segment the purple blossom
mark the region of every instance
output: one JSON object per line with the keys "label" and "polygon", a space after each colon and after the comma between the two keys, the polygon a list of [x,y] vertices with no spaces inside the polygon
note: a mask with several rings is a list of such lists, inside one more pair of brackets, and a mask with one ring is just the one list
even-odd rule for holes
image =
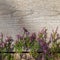
{"label": "purple blossom", "polygon": [[24,34],[26,34],[27,37],[29,35],[29,31],[24,27],[23,26]]}
{"label": "purple blossom", "polygon": [[4,48],[5,45],[4,42],[0,42],[0,48]]}
{"label": "purple blossom", "polygon": [[24,32],[28,32],[28,31],[24,26],[23,28]]}
{"label": "purple blossom", "polygon": [[55,31],[53,30],[50,37],[49,41],[54,42],[56,42],[59,38],[60,40],[60,35],[57,33],[58,27],[57,27]]}
{"label": "purple blossom", "polygon": [[46,40],[47,36],[47,29],[45,29],[44,32],[44,40]]}
{"label": "purple blossom", "polygon": [[18,34],[17,37],[18,41],[19,39],[22,40],[23,40],[23,36],[22,36]]}
{"label": "purple blossom", "polygon": [[47,53],[49,48],[47,43],[43,40],[39,38],[38,37],[38,41],[40,45],[43,52],[44,53],[46,54]]}
{"label": "purple blossom", "polygon": [[36,39],[36,34],[34,33],[33,32],[31,36],[30,37],[31,42],[32,41]]}
{"label": "purple blossom", "polygon": [[47,37],[47,29],[43,28],[38,35],[39,37],[40,38],[46,41]]}
{"label": "purple blossom", "polygon": [[14,41],[13,40],[11,36],[7,36],[5,40],[7,44],[9,41],[10,43]]}

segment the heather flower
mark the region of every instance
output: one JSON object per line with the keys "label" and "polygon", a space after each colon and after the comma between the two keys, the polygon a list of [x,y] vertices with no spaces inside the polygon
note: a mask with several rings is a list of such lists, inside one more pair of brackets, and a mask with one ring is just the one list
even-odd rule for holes
{"label": "heather flower", "polygon": [[29,31],[24,27],[23,26],[24,34],[26,34],[27,37],[29,35]]}
{"label": "heather flower", "polygon": [[55,41],[58,41],[56,40],[60,39],[60,36],[57,32]]}
{"label": "heather flower", "polygon": [[5,42],[12,42],[13,40],[11,36],[7,36],[5,40],[7,41]]}
{"label": "heather flower", "polygon": [[44,32],[44,40],[48,39],[47,38],[47,29],[45,29]]}
{"label": "heather flower", "polygon": [[47,37],[47,29],[43,28],[39,33],[38,35],[40,39],[42,39],[46,41]]}
{"label": "heather flower", "polygon": [[50,48],[46,45],[42,47],[43,51],[43,53],[48,54],[48,49]]}
{"label": "heather flower", "polygon": [[28,32],[28,31],[24,26],[23,28],[24,32]]}
{"label": "heather flower", "polygon": [[23,36],[19,35],[17,35],[17,39],[20,40],[18,39],[23,40]]}
{"label": "heather flower", "polygon": [[31,36],[30,37],[31,42],[32,41],[36,39],[36,34],[34,33],[33,32]]}
{"label": "heather flower", "polygon": [[49,48],[47,43],[43,40],[39,38],[38,37],[38,41],[40,45],[43,52],[44,53],[46,54],[48,52]]}
{"label": "heather flower", "polygon": [[58,26],[55,31],[53,30],[51,34],[50,39],[51,42],[55,42],[60,39],[60,36],[57,32],[58,28]]}
{"label": "heather flower", "polygon": [[0,48],[4,48],[5,45],[4,42],[0,42]]}
{"label": "heather flower", "polygon": [[52,34],[52,38],[53,40],[56,39],[57,35],[58,26],[55,31],[53,29]]}
{"label": "heather flower", "polygon": [[12,45],[13,40],[11,36],[7,36],[5,40],[5,45],[7,53],[8,52],[12,52],[14,47],[11,47]]}

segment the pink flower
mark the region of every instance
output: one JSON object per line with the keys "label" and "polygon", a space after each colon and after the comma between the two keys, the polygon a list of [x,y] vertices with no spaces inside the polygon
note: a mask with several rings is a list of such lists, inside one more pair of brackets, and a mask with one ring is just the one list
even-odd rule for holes
{"label": "pink flower", "polygon": [[6,40],[7,43],[11,38],[11,36],[7,36],[5,40]]}
{"label": "pink flower", "polygon": [[4,46],[4,42],[1,42],[0,45],[1,48],[4,48],[5,44]]}
{"label": "pink flower", "polygon": [[23,36],[22,36],[18,34],[17,37],[18,41],[19,39],[22,40],[23,40]]}
{"label": "pink flower", "polygon": [[44,40],[43,40],[39,38],[38,37],[38,41],[44,54],[47,54],[49,49],[48,45],[49,46]]}
{"label": "pink flower", "polygon": [[12,43],[13,41],[13,40],[11,36],[7,36],[5,40],[6,44]]}
{"label": "pink flower", "polygon": [[34,33],[33,32],[31,36],[30,37],[31,42],[32,41],[36,39],[36,34]]}
{"label": "pink flower", "polygon": [[24,26],[23,28],[24,32],[28,32],[28,31]]}
{"label": "pink flower", "polygon": [[24,27],[23,26],[24,34],[26,34],[27,37],[29,35],[29,31]]}

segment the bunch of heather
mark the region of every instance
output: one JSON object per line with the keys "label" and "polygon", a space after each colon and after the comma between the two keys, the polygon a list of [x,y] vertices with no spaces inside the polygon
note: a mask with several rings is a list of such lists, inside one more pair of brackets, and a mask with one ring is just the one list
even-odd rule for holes
{"label": "bunch of heather", "polygon": [[[46,28],[44,28],[39,32],[38,37],[35,32],[34,33],[30,34],[30,32],[25,27],[23,27],[23,30],[24,32],[23,32],[23,35],[21,35],[19,34],[17,35],[17,39],[14,46],[12,45],[13,40],[12,37],[9,37],[8,36],[6,37],[5,42],[3,41],[3,34],[2,33],[0,34],[0,52],[3,52],[4,51],[4,52],[13,52],[14,49],[15,49],[15,52],[19,52],[19,53],[22,53],[23,51],[26,51],[26,52],[28,51],[28,52],[30,52],[30,53],[36,60],[55,60],[56,57],[58,59],[58,57],[60,57],[59,51],[60,52],[60,42],[58,42],[60,40],[60,36],[59,33],[57,31],[58,30],[58,26],[55,31],[53,30],[50,36],[50,38],[49,39],[47,34],[47,29]],[[11,54],[5,54],[8,57],[8,60],[13,56]],[[52,44],[50,48],[49,45]],[[41,54],[38,53],[38,52],[41,52]],[[40,58],[39,59],[37,59],[40,56]],[[49,42],[46,41],[49,40]],[[2,55],[2,54],[1,54]],[[41,59],[40,59],[41,58]]]}
{"label": "bunch of heather", "polygon": [[23,50],[24,41],[23,40],[23,36],[17,35],[17,39],[14,46],[15,50],[15,52],[20,52],[20,54]]}
{"label": "bunch of heather", "polygon": [[0,33],[0,52],[6,51],[5,50],[5,42],[3,40],[3,33]]}
{"label": "bunch of heather", "polygon": [[[28,37],[29,33],[28,30],[24,27],[23,26],[23,31],[24,31],[23,35],[18,34],[17,37],[16,44],[15,45],[15,49],[16,51],[21,53],[22,51],[27,49],[29,46],[29,35]],[[28,42],[28,43],[27,44],[27,42]]]}
{"label": "bunch of heather", "polygon": [[0,52],[1,52],[0,56],[1,60],[5,59],[6,57],[10,57],[8,60],[11,58],[11,54],[7,54],[6,52],[11,52],[12,50],[11,46],[12,42],[12,39],[9,37],[7,37],[6,41],[3,41],[3,34],[1,32],[0,37]]}
{"label": "bunch of heather", "polygon": [[30,54],[36,59],[37,58],[39,54],[38,55],[38,51],[40,47],[38,42],[37,39],[36,33],[32,33],[32,35],[30,37],[30,48],[31,46],[30,50]]}
{"label": "bunch of heather", "polygon": [[39,32],[38,36],[39,38],[44,40],[45,42],[47,39],[47,30],[48,29],[44,28]]}
{"label": "bunch of heather", "polygon": [[51,53],[53,57],[53,58],[57,58],[57,60],[59,56],[60,58],[60,53],[59,55],[60,49],[60,42],[57,42],[60,40],[60,36],[58,32],[57,33],[58,28],[58,26],[55,31],[53,30],[51,34],[50,38],[52,45],[50,49]]}
{"label": "bunch of heather", "polygon": [[24,27],[23,26],[23,31],[24,31],[23,35],[17,35],[17,39],[14,47],[15,47],[15,51],[17,52],[21,52],[20,53],[24,51],[28,52],[26,51],[30,52],[31,55],[35,57],[37,57],[38,52],[37,54],[37,52],[39,48],[39,45],[37,40],[35,39],[37,39],[36,34],[37,33],[32,33],[30,36],[30,32]]}
{"label": "bunch of heather", "polygon": [[23,28],[25,37],[24,38],[25,44],[24,44],[27,49],[29,50],[30,48],[30,54],[34,57],[36,58],[38,56],[38,52],[37,54],[39,47],[39,43],[38,45],[37,37],[35,32],[30,35],[30,32],[25,28]]}
{"label": "bunch of heather", "polygon": [[5,40],[5,44],[6,52],[12,52],[13,51],[13,47],[12,44],[13,40],[11,36],[7,36]]}
{"label": "bunch of heather", "polygon": [[5,43],[5,53],[6,51],[5,56],[7,59],[8,60],[13,60],[14,58],[12,54],[12,53],[9,52],[13,52],[14,48],[13,43],[12,45],[13,41],[13,40],[11,36],[7,36],[4,43]]}
{"label": "bunch of heather", "polygon": [[49,46],[50,42],[47,43],[46,41],[48,37],[47,36],[47,29],[45,28],[43,28],[38,35],[38,39],[37,39],[39,43],[40,47],[40,50],[38,50],[42,52],[42,59],[46,59],[44,58],[48,59],[47,56],[51,56],[50,51],[50,50]]}

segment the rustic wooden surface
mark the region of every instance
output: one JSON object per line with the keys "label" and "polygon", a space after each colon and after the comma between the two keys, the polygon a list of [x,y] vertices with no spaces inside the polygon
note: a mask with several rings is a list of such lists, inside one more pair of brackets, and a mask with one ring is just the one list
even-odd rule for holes
{"label": "rustic wooden surface", "polygon": [[44,27],[48,28],[48,31],[51,32],[51,30],[57,27],[58,25],[59,27],[59,31],[60,31],[60,27],[59,24],[60,26],[60,0],[56,1],[58,0],[0,0],[0,32],[3,32],[5,37],[7,35],[12,35],[15,39],[17,33],[18,34],[24,32],[22,31],[22,27],[26,27],[30,32],[36,32],[40,30],[40,28]]}

